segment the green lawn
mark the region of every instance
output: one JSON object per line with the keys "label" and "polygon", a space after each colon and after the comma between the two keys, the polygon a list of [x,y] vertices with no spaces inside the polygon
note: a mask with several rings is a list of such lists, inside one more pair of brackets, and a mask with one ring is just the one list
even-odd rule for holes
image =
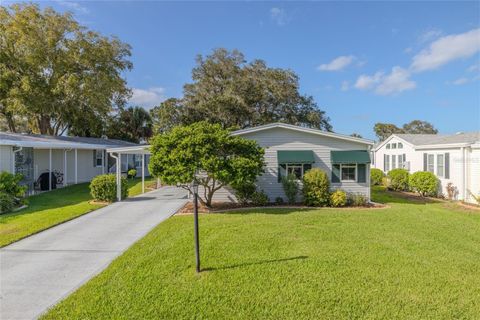
{"label": "green lawn", "polygon": [[[88,182],[59,189],[33,196],[28,198],[29,205],[28,208],[12,213],[0,215],[0,247],[4,246],[27,236],[63,222],[87,213],[103,206],[99,204],[90,204],[91,199]],[[141,193],[141,179],[128,180],[129,190],[129,196],[133,196]],[[150,179],[145,180],[150,182]]]}
{"label": "green lawn", "polygon": [[204,271],[199,276],[194,273],[193,230],[192,216],[175,216],[160,225],[116,260],[104,271],[47,313],[44,319],[337,319],[478,319],[480,314],[480,213],[467,211],[442,203],[411,202],[385,193],[377,189],[374,193],[374,200],[388,202],[391,208],[354,210],[349,209],[297,210],[268,209],[248,212],[201,215],[200,220],[202,267]]}

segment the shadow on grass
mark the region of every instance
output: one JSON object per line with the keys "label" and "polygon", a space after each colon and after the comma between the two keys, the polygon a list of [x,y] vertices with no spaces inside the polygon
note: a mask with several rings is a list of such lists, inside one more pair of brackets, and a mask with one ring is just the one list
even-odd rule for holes
{"label": "shadow on grass", "polygon": [[295,257],[286,258],[274,259],[266,260],[254,262],[249,262],[232,265],[221,267],[215,267],[205,268],[201,270],[203,271],[213,271],[226,270],[239,268],[256,265],[260,265],[276,263],[289,261],[298,260],[303,260],[308,258],[308,256],[297,256]]}
{"label": "shadow on grass", "polygon": [[220,211],[215,213],[223,214],[240,215],[245,215],[254,213],[259,214],[285,215],[295,213],[302,212],[306,212],[317,211],[322,208],[318,208],[312,207],[313,208],[298,207],[284,208],[272,206],[268,207],[246,208],[229,211]]}
{"label": "shadow on grass", "polygon": [[384,189],[374,188],[372,191],[372,201],[380,203],[396,203],[403,204],[424,205],[434,203],[438,203],[441,201],[433,199],[423,197],[414,194],[402,192],[392,191]]}

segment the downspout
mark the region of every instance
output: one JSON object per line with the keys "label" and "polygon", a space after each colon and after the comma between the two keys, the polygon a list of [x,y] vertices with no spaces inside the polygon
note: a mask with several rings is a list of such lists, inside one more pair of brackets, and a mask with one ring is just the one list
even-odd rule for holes
{"label": "downspout", "polygon": [[[14,150],[13,150],[12,165],[12,174],[13,174],[17,173],[15,171],[15,163],[16,153],[17,153],[23,150],[23,147],[22,146],[18,147],[20,149]],[[13,147],[11,148],[13,149]]]}

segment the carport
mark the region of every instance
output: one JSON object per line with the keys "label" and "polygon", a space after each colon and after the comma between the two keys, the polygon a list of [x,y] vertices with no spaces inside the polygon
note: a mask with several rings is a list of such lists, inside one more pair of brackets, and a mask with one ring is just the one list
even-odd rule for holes
{"label": "carport", "polygon": [[141,146],[121,147],[107,148],[107,153],[111,155],[116,161],[116,173],[117,195],[117,200],[120,201],[121,199],[121,155],[141,155],[142,159],[141,163],[142,191],[143,194],[145,191],[145,155],[150,155],[150,145],[139,145]]}

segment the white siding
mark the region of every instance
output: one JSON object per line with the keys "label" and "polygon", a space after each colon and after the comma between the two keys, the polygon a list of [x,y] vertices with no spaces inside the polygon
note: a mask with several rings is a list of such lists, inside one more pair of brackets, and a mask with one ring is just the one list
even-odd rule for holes
{"label": "white siding", "polygon": [[[472,149],[470,154],[469,171],[469,182],[468,184],[470,192],[477,196],[480,196],[480,148]],[[476,203],[476,201],[469,193],[467,199],[469,202]]]}
{"label": "white siding", "polygon": [[[277,171],[278,171],[277,150],[311,150],[314,152],[315,162],[312,167],[317,167],[327,172],[331,181],[331,168],[330,151],[335,150],[367,150],[368,146],[362,143],[352,142],[330,137],[325,137],[311,133],[301,132],[283,128],[273,128],[267,130],[259,131],[242,135],[243,138],[250,139],[257,141],[259,145],[265,148],[265,160],[266,164],[265,173],[257,179],[258,190],[263,190],[269,196],[270,201],[274,201],[276,197],[282,197],[285,201],[286,199],[282,186],[278,181]],[[369,172],[367,169],[367,178],[365,183],[336,183],[331,185],[332,190],[340,188],[349,193],[362,193],[368,197],[370,196],[369,177]],[[231,190],[220,190],[214,197],[214,201],[234,201],[235,198]]]}
{"label": "white siding", "polygon": [[0,145],[0,172],[4,171],[11,172],[12,170],[12,146],[2,145]]}

